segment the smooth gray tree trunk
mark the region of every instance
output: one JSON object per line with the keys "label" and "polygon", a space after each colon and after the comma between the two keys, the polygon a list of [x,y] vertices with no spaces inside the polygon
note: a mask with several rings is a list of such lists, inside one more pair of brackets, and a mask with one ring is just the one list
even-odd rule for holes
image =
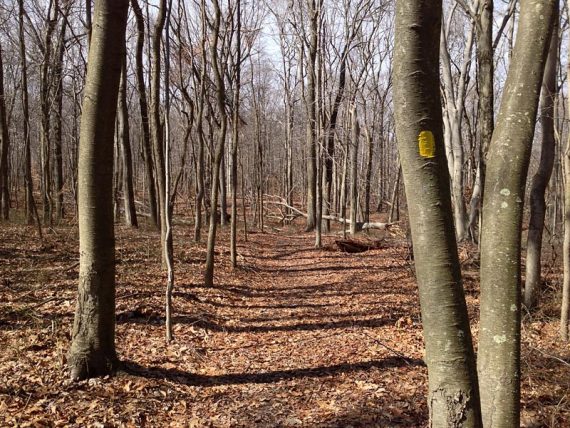
{"label": "smooth gray tree trunk", "polygon": [[165,168],[163,129],[161,121],[161,113],[160,109],[161,99],[161,57],[162,35],[166,21],[167,11],[167,5],[166,0],[160,0],[159,4],[158,15],[154,27],[154,32],[151,39],[151,46],[152,56],[150,117],[152,140],[158,195],[158,215],[160,222],[162,258],[163,265],[166,266],[166,226],[165,183],[166,179]]}
{"label": "smooth gray tree trunk", "polygon": [[541,153],[539,168],[532,181],[530,199],[530,216],[527,243],[526,272],[525,285],[524,304],[528,309],[534,305],[541,281],[541,260],[542,242],[546,210],[545,194],[553,169],[555,153],[555,131],[554,126],[555,102],[557,95],[557,74],[559,39],[558,34],[558,14],[556,10],[555,25],[551,39],[548,57],[544,74],[540,108],[540,122],[542,130]]}
{"label": "smooth gray tree trunk", "polygon": [[53,213],[51,157],[51,122],[50,118],[51,106],[51,92],[50,69],[52,58],[52,36],[55,29],[56,19],[58,11],[58,0],[50,0],[47,13],[48,17],[45,34],[43,41],[44,45],[43,54],[40,72],[40,95],[41,117],[40,149],[41,169],[41,176],[43,207],[43,221],[45,225],[51,226],[53,219]]}
{"label": "smooth gray tree trunk", "polygon": [[351,175],[350,198],[350,234],[354,236],[357,232],[357,222],[358,200],[358,156],[360,132],[356,108],[354,106],[351,112],[352,120],[352,130],[351,128],[352,137],[350,147],[350,171]]}
{"label": "smooth gray tree trunk", "polygon": [[147,185],[149,202],[150,220],[152,226],[158,229],[158,209],[155,180],[154,167],[149,120],[149,112],[144,74],[144,59],[143,55],[145,35],[145,25],[143,13],[137,0],[130,0],[136,20],[137,30],[137,35],[135,55],[136,61],[136,79],[139,96],[139,104],[142,126],[142,136],[143,156],[145,164],[145,174]]}
{"label": "smooth gray tree trunk", "polygon": [[[237,171],[238,167],[239,124],[240,120],[240,102],[241,80],[241,62],[242,58],[241,35],[241,4],[239,1],[236,6],[236,19],[237,23],[236,28],[236,54],[234,74],[235,85],[233,97],[232,135],[231,158],[231,170],[230,174],[231,188],[231,215],[230,248],[230,257],[233,269],[237,267],[237,203],[238,181]],[[245,207],[245,199],[242,199],[242,203]]]}
{"label": "smooth gray tree trunk", "polygon": [[[478,102],[477,107],[478,115],[479,147],[478,178],[471,197],[468,228],[473,231],[479,217],[484,188],[486,165],[486,159],[494,127],[494,66],[493,31],[493,15],[494,5],[493,0],[481,0],[479,4],[479,9],[475,21],[476,38],[477,74]],[[473,232],[474,237],[479,235]]]}
{"label": "smooth gray tree trunk", "polygon": [[68,359],[71,378],[76,380],[113,373],[118,363],[115,345],[115,247],[112,191],[113,169],[113,146],[119,83],[122,59],[124,55],[128,0],[98,0],[95,7],[94,22],[83,104],[79,149],[78,182],[79,235],[80,257],[78,298]]}
{"label": "smooth gray tree trunk", "polygon": [[18,0],[19,10],[19,49],[21,65],[22,105],[23,125],[22,125],[24,145],[24,173],[26,192],[26,221],[28,225],[32,224],[35,216],[38,221],[35,202],[33,194],[33,181],[31,168],[30,127],[29,120],[30,116],[29,111],[28,71],[26,52],[26,43],[24,27],[24,16],[25,12],[23,0]]}
{"label": "smooth gray tree trunk", "polygon": [[522,218],[525,189],[541,86],[553,22],[555,0],[522,0],[517,38],[488,155],[482,216],[480,322],[478,364],[483,422],[485,427],[519,427],[520,415],[520,342],[521,316],[521,236]]}
{"label": "smooth gray tree trunk", "polygon": [[448,171],[443,136],[439,73],[439,42],[441,23],[441,1],[410,0],[397,0],[396,5],[395,50],[394,63],[394,99],[397,139],[407,197],[424,333],[429,380],[427,401],[430,415],[430,427],[481,427],[477,377],[469,321],[462,283],[453,219]]}
{"label": "smooth gray tree trunk", "polygon": [[[219,62],[218,57],[219,54],[217,49],[220,35],[221,21],[221,9],[218,0],[214,0],[214,4],[215,16],[213,26],[213,41],[210,48],[212,67],[214,72],[216,88],[216,98],[219,109],[221,113],[221,121],[217,145],[212,164],[211,198],[212,206],[210,212],[210,220],[208,234],[206,265],[204,277],[204,282],[207,287],[212,287],[214,283],[215,246],[217,226],[217,213],[218,185],[220,177],[220,168],[224,150],[227,130],[226,99],[225,89],[222,66]],[[206,7],[203,3],[202,7]]]}
{"label": "smooth gray tree trunk", "polygon": [[[569,330],[570,300],[570,135],[566,142],[566,146],[562,154],[563,168],[564,196],[564,203],[563,207],[564,223],[563,256],[563,283],[561,309],[560,329],[559,330],[562,341],[569,341]],[[567,76],[570,76],[570,63],[567,64]],[[570,97],[568,100],[568,107],[570,107]],[[556,210],[553,217],[556,218]],[[568,0],[566,4],[568,7]]]}
{"label": "smooth gray tree trunk", "polygon": [[307,160],[307,212],[306,231],[311,231],[316,227],[317,179],[317,156],[316,152],[317,136],[317,101],[316,97],[317,89],[317,58],[319,15],[320,0],[307,0],[310,18],[308,63],[307,67],[308,81],[306,98],[308,112],[306,152]]}
{"label": "smooth gray tree trunk", "polygon": [[127,79],[126,56],[123,61],[123,65],[120,82],[118,108],[118,132],[121,149],[122,171],[123,169],[122,179],[123,199],[125,215],[125,222],[127,226],[138,228],[138,223],[135,205],[135,199],[133,185],[133,169],[131,148],[130,135],[129,117],[127,99]]}
{"label": "smooth gray tree trunk", "polygon": [[1,215],[2,219],[7,220],[9,219],[10,202],[9,181],[9,163],[10,141],[7,119],[7,115],[5,99],[4,82],[3,50],[0,44],[0,195]]}

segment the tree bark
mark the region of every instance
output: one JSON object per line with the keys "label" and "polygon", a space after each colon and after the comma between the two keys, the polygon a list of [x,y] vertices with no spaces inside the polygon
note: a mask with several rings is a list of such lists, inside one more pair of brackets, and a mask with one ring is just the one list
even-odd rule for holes
{"label": "tree bark", "polygon": [[[560,336],[563,341],[569,341],[569,335],[570,297],[570,137],[569,135],[562,156],[563,165],[564,201],[563,211],[564,225],[563,254],[563,283],[561,309],[560,330]],[[570,63],[567,64],[567,76],[570,76]],[[553,216],[554,220],[557,216],[556,203]],[[570,97],[568,100],[568,107],[570,107]]]}
{"label": "tree bark", "polygon": [[391,223],[396,220],[399,220],[399,213],[396,209],[397,201],[399,198],[399,193],[401,173],[401,169],[399,166],[398,169],[396,179],[390,200],[390,206],[389,217],[388,222]]}
{"label": "tree bark", "polygon": [[448,149],[448,165],[450,173],[455,226],[458,241],[465,239],[468,229],[467,215],[463,192],[464,192],[464,152],[462,130],[462,124],[469,71],[474,32],[473,26],[467,37],[460,73],[457,84],[457,89],[455,91],[450,58],[447,49],[446,32],[442,31],[441,39],[442,75],[444,83],[445,103],[445,111],[447,128],[444,135]]}
{"label": "tree bark", "polygon": [[365,197],[364,218],[364,222],[370,222],[370,209],[371,187],[372,170],[373,162],[373,154],[374,150],[373,143],[373,137],[369,132],[368,128],[365,128],[365,134],[367,142],[367,162],[365,178]]}
{"label": "tree bark", "polygon": [[0,197],[1,213],[2,219],[7,220],[9,219],[10,202],[9,181],[9,162],[10,140],[7,120],[6,103],[5,103],[3,54],[1,44],[0,47]]}
{"label": "tree bark", "polygon": [[85,0],[85,19],[86,17],[85,26],[85,30],[87,37],[87,49],[89,49],[91,43],[92,29],[92,0]]}
{"label": "tree bark", "polygon": [[[231,216],[230,257],[233,269],[237,267],[237,193],[238,185],[237,168],[238,156],[240,109],[241,73],[241,2],[237,2],[236,18],[237,22],[236,31],[236,51],[234,68],[234,82],[235,86],[234,90],[232,128],[231,167]],[[245,206],[245,198],[241,201]]]}
{"label": "tree bark", "polygon": [[479,179],[478,184],[473,192],[470,204],[470,217],[468,227],[472,230],[479,215],[481,202],[484,192],[487,153],[490,145],[494,127],[494,70],[493,27],[493,11],[494,7],[493,0],[484,0],[479,3],[479,11],[475,21],[476,39],[477,73],[478,102],[477,107],[478,111],[479,151],[479,164],[478,169]]}
{"label": "tree bark", "polygon": [[394,63],[394,100],[397,138],[407,198],[426,347],[426,360],[429,378],[428,401],[431,427],[481,427],[476,369],[466,304],[463,292],[453,221],[448,172],[443,138],[439,75],[439,42],[441,23],[441,1],[415,1],[397,0],[396,5],[395,52]]}
{"label": "tree bark", "polygon": [[149,201],[150,220],[152,226],[158,228],[158,211],[155,181],[153,169],[154,169],[149,121],[149,115],[144,74],[144,61],[143,56],[145,33],[145,26],[143,13],[137,0],[130,0],[136,20],[137,30],[136,52],[135,56],[136,60],[136,75],[137,87],[139,95],[139,105],[141,114],[142,130],[142,142]]}
{"label": "tree bark", "polygon": [[227,181],[226,158],[225,154],[222,158],[220,168],[220,179],[219,184],[220,188],[219,192],[220,206],[220,224],[222,227],[227,226],[228,217],[227,210]]}
{"label": "tree bark", "polygon": [[127,99],[127,74],[126,56],[124,56],[119,90],[118,113],[119,140],[122,154],[121,158],[123,166],[122,182],[125,217],[125,222],[127,226],[138,228],[138,223],[135,205],[135,201],[133,185],[133,171],[131,147],[130,136],[129,117]]}
{"label": "tree bark", "polygon": [[22,103],[23,125],[24,155],[24,172],[26,199],[26,221],[28,225],[33,224],[34,215],[36,208],[33,193],[33,181],[31,169],[31,152],[30,143],[29,120],[29,103],[28,80],[28,69],[26,55],[26,47],[24,25],[24,16],[25,12],[23,0],[18,0],[19,10],[19,49],[21,65],[22,83]]}
{"label": "tree bark", "polygon": [[[220,36],[221,16],[221,12],[218,0],[214,0],[215,16],[213,26],[213,41],[211,44],[211,54],[212,66],[215,78],[217,103],[220,111],[221,121],[217,145],[212,165],[212,175],[211,196],[212,206],[210,212],[210,219],[207,248],[206,265],[204,278],[205,286],[210,287],[214,286],[214,271],[215,245],[217,225],[217,221],[216,217],[217,211],[216,206],[218,198],[218,185],[220,174],[220,167],[223,156],[227,129],[226,104],[226,99],[225,88],[222,71],[218,59],[218,41]],[[203,3],[201,7],[206,7]]]}
{"label": "tree bark", "polygon": [[94,25],[86,80],[79,148],[79,218],[80,264],[78,298],[68,362],[71,377],[76,380],[109,374],[117,367],[118,361],[115,349],[115,270],[113,209],[112,198],[113,158],[113,141],[121,64],[124,55],[128,0],[98,0],[95,7]]}
{"label": "tree bark", "polygon": [[201,9],[201,43],[200,47],[201,53],[201,66],[199,78],[199,92],[197,120],[197,133],[199,146],[198,151],[198,158],[196,164],[196,188],[195,209],[194,242],[200,242],[201,238],[202,224],[202,209],[204,204],[205,192],[205,166],[204,151],[205,147],[204,114],[206,87],[205,89],[206,73],[206,34],[205,11],[203,7]]}
{"label": "tree bark", "polygon": [[57,56],[54,73],[56,82],[55,99],[55,104],[56,110],[54,128],[54,150],[55,172],[54,182],[55,192],[55,219],[58,223],[64,218],[64,201],[63,188],[64,184],[63,167],[63,93],[63,67],[67,26],[67,19],[71,5],[71,2],[67,4],[62,12],[60,32],[57,47]]}
{"label": "tree bark", "polygon": [[[165,106],[164,111],[165,138],[164,157],[165,158],[164,167],[165,181],[163,206],[164,222],[165,226],[163,248],[167,277],[167,281],[165,293],[165,309],[166,341],[168,343],[174,340],[173,325],[173,314],[172,299],[175,282],[174,273],[174,262],[173,245],[172,210],[176,193],[176,185],[174,189],[172,202],[170,196],[171,188],[171,137],[170,114],[170,90],[169,86],[170,80],[170,24],[173,0],[169,0],[166,20],[165,43],[165,64],[164,79],[165,93],[164,102]],[[183,168],[187,142],[184,138],[184,152],[181,168]]]}
{"label": "tree bark", "polygon": [[[335,146],[336,130],[339,110],[343,97],[346,84],[347,63],[349,50],[352,39],[347,40],[340,57],[339,74],[339,82],[332,108],[327,133],[327,141],[325,163],[326,174],[325,185],[326,202],[325,206],[332,206],[332,186],[333,170],[335,151]],[[330,225],[327,224],[327,229],[330,229]]]}
{"label": "tree bark", "polygon": [[[563,155],[564,185],[564,204],[563,208],[564,218],[563,258],[563,283],[561,309],[560,326],[560,336],[563,341],[567,342],[569,339],[569,328],[570,302],[570,137],[569,135]],[[570,74],[570,63],[567,70]]]}
{"label": "tree bark", "polygon": [[555,155],[554,106],[557,95],[557,71],[559,42],[558,37],[558,7],[556,7],[554,22],[554,26],[550,43],[548,58],[545,68],[540,107],[540,122],[542,130],[542,147],[539,168],[532,180],[530,198],[530,216],[527,243],[526,272],[524,304],[528,309],[535,304],[536,294],[540,286],[541,278],[541,260],[542,242],[546,210],[545,193],[552,173]]}
{"label": "tree bark", "polygon": [[48,21],[45,36],[43,42],[43,54],[40,79],[41,130],[40,145],[41,149],[40,156],[41,157],[43,210],[43,219],[45,225],[52,225],[52,212],[53,206],[51,184],[51,164],[50,160],[51,156],[50,119],[50,76],[49,74],[52,57],[52,35],[55,28],[56,21],[58,0],[49,0],[47,16]]}
{"label": "tree bark", "polygon": [[358,199],[358,156],[360,132],[356,109],[355,105],[351,111],[352,121],[352,139],[350,148],[351,156],[350,154],[351,175],[350,198],[350,234],[354,236],[357,232],[356,221],[357,223]]}
{"label": "tree bark", "polygon": [[166,264],[166,254],[165,250],[166,234],[167,225],[166,224],[165,185],[166,178],[165,173],[164,144],[160,110],[160,93],[161,85],[160,81],[161,73],[161,41],[167,14],[167,4],[166,0],[160,0],[158,15],[155,24],[151,42],[152,48],[151,95],[150,110],[151,114],[150,118],[156,175],[156,179],[158,191],[158,216],[160,221],[162,259],[164,267]]}
{"label": "tree bark", "polygon": [[520,283],[521,228],[525,188],[541,85],[553,22],[554,0],[522,0],[517,39],[489,152],[486,171],[481,242],[481,267],[480,326],[478,364],[483,422],[486,427],[520,426],[520,330],[521,326]]}
{"label": "tree bark", "polygon": [[316,145],[317,143],[316,136],[317,124],[316,93],[317,77],[316,75],[319,19],[319,8],[316,0],[308,0],[310,20],[309,49],[307,71],[308,76],[307,99],[307,105],[308,113],[306,153],[307,159],[307,211],[308,215],[306,223],[306,231],[313,231],[316,225],[317,173]]}

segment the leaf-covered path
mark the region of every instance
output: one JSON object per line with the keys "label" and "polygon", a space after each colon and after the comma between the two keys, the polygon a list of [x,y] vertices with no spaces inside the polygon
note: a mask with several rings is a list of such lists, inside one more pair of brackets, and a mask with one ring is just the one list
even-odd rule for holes
{"label": "leaf-covered path", "polygon": [[[24,425],[83,426],[97,423],[110,426],[277,427],[423,426],[428,422],[425,401],[427,374],[422,359],[423,346],[417,294],[405,245],[387,236],[382,248],[359,254],[346,254],[335,250],[333,237],[327,237],[323,250],[315,250],[312,236],[293,229],[251,234],[239,247],[239,269],[230,269],[226,230],[222,230],[217,252],[216,288],[204,288],[201,279],[205,254],[204,245],[192,243],[190,227],[178,226],[176,237],[175,343],[165,344],[163,307],[164,281],[156,233],[119,228],[117,243],[117,349],[126,369],[115,377],[71,384],[66,378],[65,360],[73,314],[77,275],[77,245],[75,228],[60,228],[41,243],[24,228],[3,226],[4,239],[0,250],[1,298],[0,309],[0,345],[4,350],[0,358],[0,426]],[[545,381],[545,387],[552,391],[549,417],[557,423],[566,415],[554,401],[563,396]],[[529,412],[541,416],[542,401],[533,402],[528,396]],[[474,285],[467,280],[470,304],[475,301]]]}

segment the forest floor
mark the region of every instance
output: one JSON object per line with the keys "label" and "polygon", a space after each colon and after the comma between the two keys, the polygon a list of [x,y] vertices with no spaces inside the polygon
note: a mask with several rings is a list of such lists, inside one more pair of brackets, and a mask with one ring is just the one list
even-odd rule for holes
{"label": "forest floor", "polygon": [[[156,427],[161,426],[214,427],[411,427],[427,425],[427,373],[423,360],[423,343],[417,291],[405,240],[388,232],[370,237],[383,240],[380,248],[357,254],[345,254],[336,248],[332,234],[324,238],[324,249],[314,249],[314,235],[301,232],[301,226],[269,227],[265,233],[250,233],[246,243],[240,234],[239,269],[232,270],[229,261],[228,230],[221,228],[216,259],[216,288],[206,288],[201,284],[206,246],[192,242],[193,228],[186,223],[175,227],[175,343],[165,344],[164,309],[165,274],[161,268],[157,233],[146,229],[132,230],[117,225],[117,351],[126,368],[116,376],[74,383],[69,381],[65,365],[73,318],[78,272],[78,239],[76,226],[53,228],[40,242],[32,228],[2,223],[0,249],[0,426]],[[523,328],[522,419],[525,427],[570,427],[570,348],[557,339],[560,271],[549,271],[540,311],[526,316]],[[478,283],[472,247],[461,248],[467,298],[475,336],[477,331]]]}

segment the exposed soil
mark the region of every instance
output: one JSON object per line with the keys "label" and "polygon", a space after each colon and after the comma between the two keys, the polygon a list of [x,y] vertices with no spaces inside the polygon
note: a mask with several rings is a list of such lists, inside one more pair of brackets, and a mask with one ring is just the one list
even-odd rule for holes
{"label": "exposed soil", "polygon": [[[249,235],[247,243],[240,234],[239,269],[230,269],[227,230],[221,230],[216,263],[216,288],[205,288],[201,282],[205,253],[204,245],[192,243],[192,228],[186,224],[175,227],[175,343],[166,345],[163,308],[165,277],[160,264],[159,236],[154,232],[117,227],[117,350],[126,368],[114,377],[71,383],[66,372],[66,354],[69,344],[78,272],[77,227],[71,226],[56,228],[40,243],[32,228],[3,224],[0,249],[0,426],[91,426],[288,427],[351,427],[427,426],[426,388],[428,374],[423,362],[423,344],[419,308],[413,270],[405,240],[389,233],[373,236],[383,240],[381,247],[357,254],[341,253],[333,244],[338,235],[325,236],[323,250],[314,249],[314,236],[294,226]],[[570,349],[557,341],[557,318],[560,272],[550,274],[541,312],[525,316],[523,348],[523,422],[525,426],[570,426]],[[475,334],[477,311],[477,274],[472,248],[462,247],[467,296]]]}

